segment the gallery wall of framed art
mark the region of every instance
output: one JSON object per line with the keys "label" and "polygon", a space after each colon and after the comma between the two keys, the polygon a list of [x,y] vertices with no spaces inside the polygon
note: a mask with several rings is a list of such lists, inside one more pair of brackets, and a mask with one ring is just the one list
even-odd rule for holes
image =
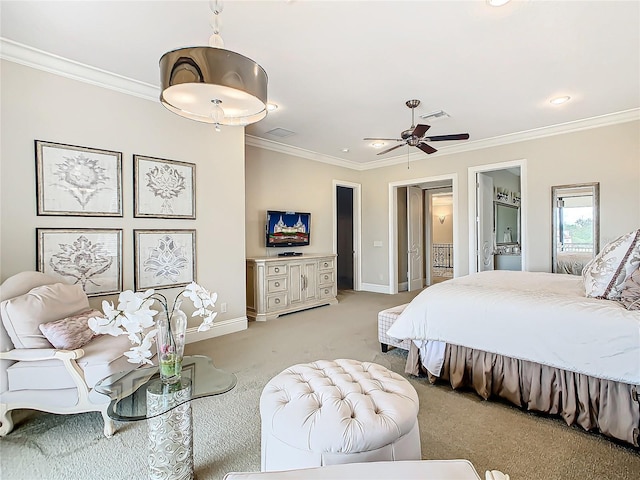
{"label": "gallery wall of framed art", "polygon": [[[37,216],[123,216],[122,179],[122,156],[120,152],[35,140],[37,209]],[[36,269],[70,283],[81,285],[88,297],[115,294],[123,290],[123,229],[89,228],[36,228]],[[146,218],[196,220],[195,174],[196,164],[133,154],[132,158],[133,170],[133,218]],[[196,280],[196,229],[133,229],[134,291],[182,287]],[[171,222],[163,222],[167,227]]]}

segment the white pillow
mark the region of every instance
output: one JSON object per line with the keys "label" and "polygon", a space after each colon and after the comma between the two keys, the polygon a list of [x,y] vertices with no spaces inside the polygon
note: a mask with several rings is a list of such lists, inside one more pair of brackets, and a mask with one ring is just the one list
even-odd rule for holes
{"label": "white pillow", "polygon": [[599,254],[584,267],[582,274],[586,296],[591,297],[609,299],[619,299],[625,281],[640,264],[640,229],[621,236],[605,245]]}
{"label": "white pillow", "polygon": [[16,348],[51,348],[52,346],[47,340],[39,329],[39,325],[71,316],[89,309],[88,299],[80,284],[72,285],[60,283],[35,287],[26,294],[1,302],[0,307],[3,325]]}

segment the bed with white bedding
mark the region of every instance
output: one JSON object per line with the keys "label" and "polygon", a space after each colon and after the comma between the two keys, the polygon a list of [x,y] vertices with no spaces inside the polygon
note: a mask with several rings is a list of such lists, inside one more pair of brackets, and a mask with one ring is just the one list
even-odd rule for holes
{"label": "bed with white bedding", "polygon": [[581,277],[537,272],[490,271],[453,279],[427,288],[410,303],[387,332],[392,338],[412,339],[417,348],[411,350],[407,363],[407,372],[418,375],[419,368],[427,371],[432,381],[437,378],[449,381],[455,387],[473,387],[482,397],[499,396],[527,409],[562,415],[566,421],[639,446],[640,406],[637,399],[640,391],[640,311],[629,311],[616,301],[586,297]]}

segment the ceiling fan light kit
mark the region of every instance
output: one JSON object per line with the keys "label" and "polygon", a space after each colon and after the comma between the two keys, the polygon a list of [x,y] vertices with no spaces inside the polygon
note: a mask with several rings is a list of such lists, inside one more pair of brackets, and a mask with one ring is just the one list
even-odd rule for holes
{"label": "ceiling fan light kit", "polygon": [[[469,133],[430,136],[430,137],[425,136],[431,125],[420,124],[415,125],[414,111],[420,104],[420,100],[413,99],[405,102],[406,106],[411,109],[412,115],[412,123],[410,128],[401,132],[401,138],[364,138],[364,140],[379,142],[384,140],[389,141],[402,142],[377,154],[378,155],[383,155],[392,151],[406,144],[406,145],[418,148],[427,154],[431,154],[437,151],[434,147],[430,146],[426,142],[444,141],[461,140],[465,140],[469,139]],[[448,116],[445,112],[441,111],[443,114]]]}
{"label": "ceiling fan light kit", "polygon": [[165,107],[174,113],[196,121],[215,124],[218,131],[220,125],[244,126],[259,121],[267,115],[267,88],[268,78],[264,69],[251,59],[235,52],[221,48],[224,44],[219,33],[219,15],[222,10],[222,0],[214,0],[210,2],[213,14],[212,25],[214,32],[209,41],[209,46],[202,46],[182,48],[167,52],[160,58],[161,88],[160,100]]}

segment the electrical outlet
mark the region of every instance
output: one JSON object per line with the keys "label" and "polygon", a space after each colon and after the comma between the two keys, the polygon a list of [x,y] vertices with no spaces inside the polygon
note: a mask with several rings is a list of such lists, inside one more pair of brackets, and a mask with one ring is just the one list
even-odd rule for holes
{"label": "electrical outlet", "polygon": [[220,304],[220,307],[221,313],[226,313],[227,311],[227,303],[224,302]]}

